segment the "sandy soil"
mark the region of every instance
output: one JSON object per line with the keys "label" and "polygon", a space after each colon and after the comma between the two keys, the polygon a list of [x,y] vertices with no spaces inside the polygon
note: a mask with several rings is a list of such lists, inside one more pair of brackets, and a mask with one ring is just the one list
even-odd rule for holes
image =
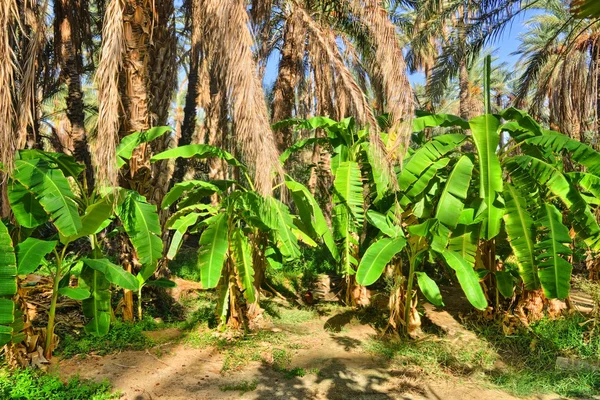
{"label": "sandy soil", "polygon": [[[433,381],[413,371],[398,369],[364,351],[362,344],[377,334],[371,327],[358,324],[347,324],[341,329],[335,329],[336,316],[293,326],[279,326],[276,330],[278,335],[285,335],[287,350],[293,354],[291,368],[299,367],[309,371],[318,369],[318,373],[308,373],[302,377],[287,377],[273,368],[266,355],[262,361],[252,362],[239,370],[221,373],[224,357],[218,350],[212,347],[197,349],[176,340],[181,333],[175,329],[152,333],[168,343],[145,351],[128,351],[103,357],[89,356],[84,359],[72,359],[61,361],[59,370],[63,376],[78,374],[83,378],[89,378],[97,380],[108,379],[116,390],[121,391],[123,399],[131,400],[246,399],[341,399],[391,399],[482,400],[487,399],[508,400],[516,398],[505,393],[479,386],[467,380],[451,379]],[[448,313],[437,315],[435,310],[426,310],[430,317],[437,318],[448,332],[464,330]],[[255,389],[245,393],[233,390],[221,390],[228,385],[236,385],[244,381],[257,383]],[[538,399],[550,400],[560,398],[556,396],[543,396]],[[461,337],[461,332],[454,332],[452,336]]]}

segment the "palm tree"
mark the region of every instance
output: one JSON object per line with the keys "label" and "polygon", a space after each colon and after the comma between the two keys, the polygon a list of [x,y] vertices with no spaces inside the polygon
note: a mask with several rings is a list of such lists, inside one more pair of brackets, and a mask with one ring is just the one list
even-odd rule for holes
{"label": "palm tree", "polygon": [[598,131],[598,114],[600,103],[596,92],[600,87],[599,81],[600,49],[598,42],[600,38],[600,22],[586,19],[574,19],[569,14],[566,1],[554,0],[545,3],[543,13],[533,16],[527,23],[529,30],[521,35],[521,43],[517,53],[521,55],[520,64],[522,72],[518,81],[518,88],[515,100],[517,104],[528,104],[531,114],[540,117],[544,117],[552,129],[559,130],[581,141],[587,141],[585,133],[589,131]]}

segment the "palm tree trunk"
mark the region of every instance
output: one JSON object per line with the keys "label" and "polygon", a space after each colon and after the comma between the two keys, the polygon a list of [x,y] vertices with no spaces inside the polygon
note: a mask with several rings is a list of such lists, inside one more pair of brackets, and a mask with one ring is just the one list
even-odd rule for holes
{"label": "palm tree trunk", "polygon": [[468,120],[472,117],[471,105],[472,101],[471,99],[471,95],[469,91],[469,86],[470,86],[468,69],[466,60],[461,60],[459,68],[459,88],[460,92],[459,97],[460,100],[459,111],[461,118]]}
{"label": "palm tree trunk", "polygon": [[[183,122],[181,130],[181,135],[178,142],[178,146],[191,144],[196,126],[197,105],[199,68],[200,63],[202,24],[200,18],[200,0],[192,0],[190,7],[191,40],[192,40],[190,52],[190,63],[189,67],[187,92],[185,101]],[[187,159],[183,158],[179,158],[176,162],[175,171],[173,177],[173,183],[182,181],[186,171]]]}
{"label": "palm tree trunk", "polygon": [[[296,13],[293,11],[286,21],[284,35],[284,43],[281,52],[281,58],[279,64],[279,73],[274,87],[271,122],[274,123],[292,117],[295,103],[295,90],[302,68],[304,40],[306,33]],[[281,152],[291,145],[292,141],[292,130],[288,127],[280,129],[277,133],[276,138],[278,147]]]}
{"label": "palm tree trunk", "polygon": [[[150,96],[149,84],[150,80],[149,65],[150,32],[152,28],[152,4],[147,0],[125,0],[123,11],[123,21],[125,41],[125,47],[123,68],[120,77],[120,90],[124,113],[120,133],[121,137],[136,131],[146,131],[150,126]],[[139,169],[147,164],[146,153],[146,146],[142,145],[134,152],[129,164],[130,174],[132,178]],[[128,290],[124,290],[124,302],[123,319],[132,321],[134,314],[133,293]],[[145,194],[145,182],[136,179],[133,189],[137,189],[141,194]],[[132,180],[128,180],[123,174],[120,179],[123,187],[131,187]],[[128,258],[123,261],[129,271],[132,266],[131,254],[122,254]]]}
{"label": "palm tree trunk", "polygon": [[86,184],[89,189],[94,188],[94,176],[86,134],[83,95],[81,84],[81,75],[83,71],[83,62],[81,52],[81,44],[80,31],[82,27],[78,26],[76,15],[87,12],[80,7],[81,3],[70,0],[56,0],[54,4],[55,21],[55,40],[60,47],[57,52],[60,58],[61,72],[65,78],[68,91],[66,98],[66,114],[69,121],[70,129],[69,135],[73,144],[72,153],[76,160],[85,164],[86,168]]}

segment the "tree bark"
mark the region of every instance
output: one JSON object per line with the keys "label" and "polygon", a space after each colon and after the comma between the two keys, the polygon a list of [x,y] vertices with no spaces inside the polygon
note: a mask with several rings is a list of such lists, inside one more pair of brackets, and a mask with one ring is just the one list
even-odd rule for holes
{"label": "tree bark", "polygon": [[[200,6],[198,2],[203,0],[192,0],[190,12],[192,16],[190,20],[192,34],[191,35],[192,41],[190,51],[190,62],[188,76],[188,85],[184,108],[184,114],[181,135],[178,142],[178,146],[191,144],[196,125],[199,68],[200,64],[201,42],[202,25],[199,19],[200,15]],[[174,183],[182,181],[185,174],[187,163],[187,159],[183,158],[177,158],[173,179]]]}
{"label": "tree bark", "polygon": [[83,72],[83,63],[81,51],[82,41],[80,35],[82,27],[78,26],[78,14],[88,12],[82,9],[80,2],[69,0],[56,0],[54,4],[55,20],[55,36],[60,48],[55,50],[59,57],[59,61],[61,68],[61,74],[65,80],[68,91],[66,98],[66,114],[69,121],[68,134],[72,141],[73,147],[71,151],[76,160],[85,164],[86,168],[86,179],[87,187],[91,190],[94,186],[94,173],[91,161],[91,156],[89,151],[85,126],[85,119],[83,95],[81,83],[81,76]]}
{"label": "tree bark", "polygon": [[[279,71],[277,79],[274,86],[271,122],[274,123],[286,119],[292,118],[295,102],[295,90],[300,72],[302,68],[305,31],[300,20],[294,11],[285,22],[284,40],[279,65]],[[277,133],[276,138],[278,147],[281,153],[292,144],[292,130],[288,127],[279,129]]]}

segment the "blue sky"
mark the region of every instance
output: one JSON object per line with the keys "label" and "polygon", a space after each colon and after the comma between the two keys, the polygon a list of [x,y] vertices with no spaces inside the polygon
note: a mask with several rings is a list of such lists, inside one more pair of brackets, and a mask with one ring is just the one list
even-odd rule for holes
{"label": "blue sky", "polygon": [[[492,46],[495,55],[499,57],[498,62],[502,62],[507,61],[509,65],[513,65],[518,61],[518,57],[510,54],[516,51],[519,45],[518,36],[526,30],[525,23],[534,13],[530,11],[522,14],[514,19],[511,25],[507,26],[501,37]],[[271,56],[267,64],[264,81],[265,86],[271,85],[276,78],[278,65],[279,53],[275,51]],[[414,74],[408,77],[412,83],[419,83],[423,81],[422,74]]]}

